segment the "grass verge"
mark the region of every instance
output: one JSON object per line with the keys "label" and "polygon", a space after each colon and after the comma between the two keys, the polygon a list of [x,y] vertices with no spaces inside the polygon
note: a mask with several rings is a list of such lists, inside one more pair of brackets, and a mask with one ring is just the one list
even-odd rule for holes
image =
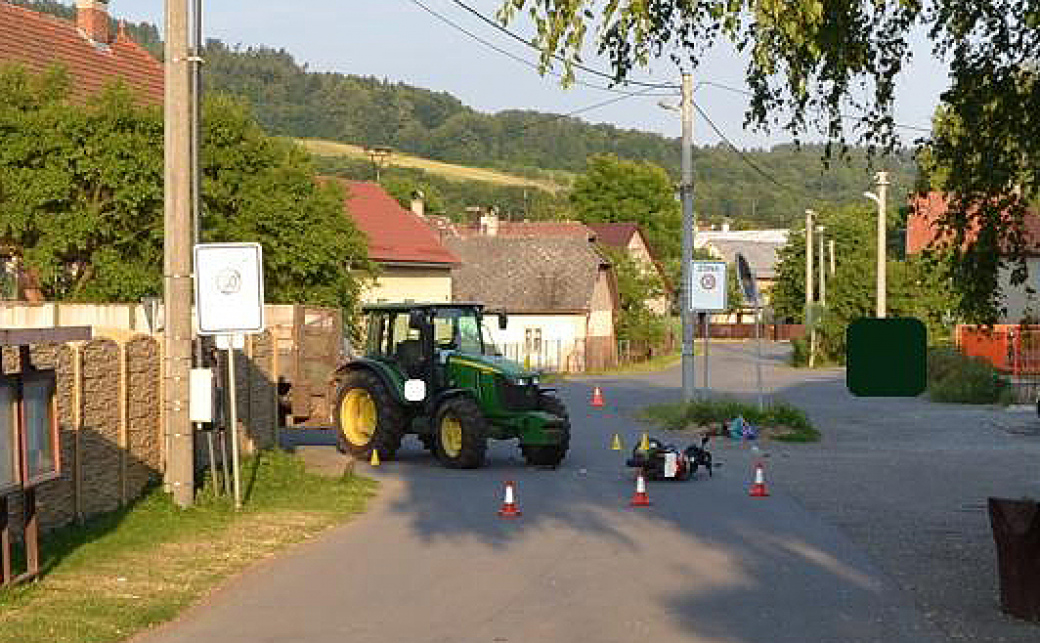
{"label": "grass verge", "polygon": [[646,361],[634,363],[610,369],[591,370],[579,373],[546,373],[542,379],[546,381],[559,381],[569,379],[583,379],[617,375],[633,374],[653,372],[665,369],[678,364],[681,360],[681,354],[671,354],[652,358]]}
{"label": "grass verge", "polygon": [[715,427],[740,415],[753,425],[763,427],[766,436],[779,441],[792,442],[814,442],[819,440],[821,434],[813,426],[804,411],[784,401],[772,401],[760,412],[757,405],[726,397],[693,400],[688,403],[679,402],[651,405],[641,410],[639,418],[666,430],[679,430],[691,427]]}
{"label": "grass verge", "polygon": [[168,620],[197,601],[230,576],[363,510],[376,484],[361,477],[325,478],[305,472],[302,460],[283,452],[271,452],[243,461],[243,487],[248,493],[243,511],[235,512],[228,499],[215,497],[208,485],[193,508],[182,510],[176,508],[167,494],[156,488],[131,507],[96,518],[85,525],[69,527],[50,533],[42,540],[41,565],[46,575],[37,583],[0,592],[0,643],[88,643],[118,641]]}

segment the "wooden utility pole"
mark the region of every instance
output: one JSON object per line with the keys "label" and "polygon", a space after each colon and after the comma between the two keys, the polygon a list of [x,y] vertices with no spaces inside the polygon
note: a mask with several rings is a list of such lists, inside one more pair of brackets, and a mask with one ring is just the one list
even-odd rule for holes
{"label": "wooden utility pole", "polygon": [[194,502],[194,438],[189,416],[189,374],[192,362],[192,323],[191,319],[192,291],[191,258],[192,224],[191,200],[192,194],[191,161],[191,82],[189,54],[189,0],[166,0],[164,138],[165,146],[164,273],[165,327],[164,402],[168,445],[167,480],[177,505],[185,509]]}

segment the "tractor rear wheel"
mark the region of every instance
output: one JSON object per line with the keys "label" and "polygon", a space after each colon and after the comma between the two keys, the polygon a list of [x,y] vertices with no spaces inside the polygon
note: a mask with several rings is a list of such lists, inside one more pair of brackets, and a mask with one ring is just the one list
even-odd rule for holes
{"label": "tractor rear wheel", "polygon": [[337,391],[336,402],[336,426],[338,430],[337,440],[340,450],[361,457],[369,457],[374,449],[381,460],[392,460],[400,446],[406,423],[404,411],[378,376],[366,369],[347,372]]}
{"label": "tractor rear wheel", "polygon": [[570,434],[570,425],[569,416],[565,406],[560,399],[553,395],[541,394],[539,402],[540,409],[557,416],[563,420],[563,434],[560,441],[554,445],[520,445],[523,455],[528,464],[538,466],[558,466],[564,458],[569,448]]}
{"label": "tractor rear wheel", "polygon": [[449,399],[442,404],[435,415],[434,451],[438,459],[446,466],[452,468],[478,468],[484,464],[487,441],[487,421],[477,403],[469,397],[462,396]]}

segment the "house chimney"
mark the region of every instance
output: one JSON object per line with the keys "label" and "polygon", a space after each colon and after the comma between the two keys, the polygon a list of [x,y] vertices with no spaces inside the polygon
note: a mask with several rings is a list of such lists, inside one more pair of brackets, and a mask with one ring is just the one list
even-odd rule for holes
{"label": "house chimney", "polygon": [[486,233],[489,236],[496,237],[499,227],[498,209],[493,207],[489,209],[486,219],[487,224]]}
{"label": "house chimney", "polygon": [[413,213],[421,218],[425,218],[425,211],[424,194],[421,190],[417,190],[412,193],[411,210]]}
{"label": "house chimney", "polygon": [[110,22],[108,10],[108,0],[77,0],[76,4],[77,12],[77,25],[81,32],[90,40],[96,43],[107,44],[111,43]]}

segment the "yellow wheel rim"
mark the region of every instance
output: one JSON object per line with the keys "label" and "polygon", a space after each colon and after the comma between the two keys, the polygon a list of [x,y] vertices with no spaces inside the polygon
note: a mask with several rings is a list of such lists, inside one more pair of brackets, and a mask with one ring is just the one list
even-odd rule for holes
{"label": "yellow wheel rim", "polygon": [[363,446],[369,443],[375,431],[377,423],[377,416],[375,404],[371,396],[366,390],[359,388],[349,390],[344,397],[340,407],[340,424],[345,437],[352,444],[356,446]]}
{"label": "yellow wheel rim", "polygon": [[462,450],[463,435],[461,423],[455,418],[450,416],[446,416],[441,420],[440,431],[440,440],[443,451],[448,457],[453,458],[458,457]]}

